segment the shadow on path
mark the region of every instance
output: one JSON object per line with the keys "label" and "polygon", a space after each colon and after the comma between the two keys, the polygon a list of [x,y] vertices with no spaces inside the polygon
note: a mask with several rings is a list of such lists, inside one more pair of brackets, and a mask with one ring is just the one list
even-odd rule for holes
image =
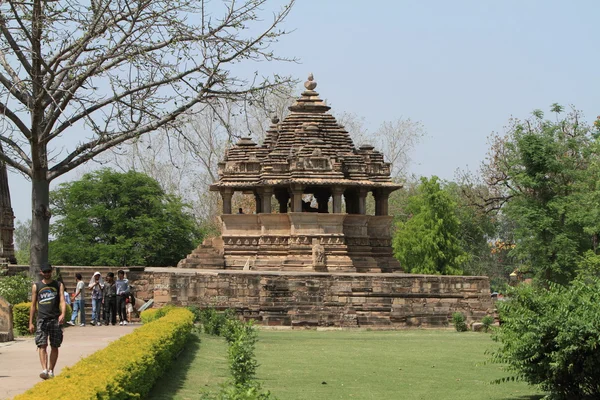
{"label": "shadow on path", "polygon": [[200,349],[200,339],[196,334],[192,334],[188,342],[177,359],[175,359],[172,364],[161,378],[159,378],[150,392],[145,398],[147,400],[171,400],[176,392],[183,387],[188,372],[196,356],[197,351]]}
{"label": "shadow on path", "polygon": [[523,396],[512,397],[508,397],[504,400],[540,400],[544,398],[544,395],[525,395]]}

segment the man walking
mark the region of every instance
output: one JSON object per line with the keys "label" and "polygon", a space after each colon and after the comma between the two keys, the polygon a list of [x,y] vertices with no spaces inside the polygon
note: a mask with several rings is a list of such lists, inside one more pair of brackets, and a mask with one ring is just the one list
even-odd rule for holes
{"label": "man walking", "polygon": [[[61,325],[65,321],[66,305],[63,294],[64,290],[63,284],[52,279],[52,267],[48,264],[42,264],[40,268],[42,276],[42,280],[32,285],[32,298],[29,321],[29,330],[31,334],[35,331],[35,342],[39,352],[39,357],[42,368],[40,375],[41,379],[46,379],[54,377],[54,369],[58,358],[59,350],[63,340],[63,333]],[[51,349],[49,360],[47,350],[48,340],[49,338]],[[36,326],[32,322],[37,311]]]}
{"label": "man walking", "polygon": [[72,313],[71,320],[66,323],[74,327],[75,321],[79,313],[80,321],[80,326],[85,326],[85,309],[84,284],[82,280],[82,276],[79,272],[76,275],[76,290],[74,294],[73,308]]}

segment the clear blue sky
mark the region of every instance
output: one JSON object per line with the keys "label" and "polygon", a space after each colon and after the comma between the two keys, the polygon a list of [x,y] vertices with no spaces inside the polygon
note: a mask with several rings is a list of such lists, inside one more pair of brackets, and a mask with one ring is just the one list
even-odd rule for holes
{"label": "clear blue sky", "polygon": [[[278,73],[291,75],[303,80],[312,71],[318,84],[317,90],[337,112],[346,111],[363,116],[372,129],[384,121],[404,117],[422,121],[428,134],[413,154],[412,172],[423,176],[437,175],[445,179],[453,179],[457,168],[476,170],[488,151],[487,137],[492,131],[501,132],[510,116],[527,117],[533,109],[548,110],[550,104],[557,102],[566,106],[572,104],[582,111],[590,123],[600,112],[599,97],[600,1],[570,1],[538,0],[468,1],[298,0],[284,28],[296,30],[275,46],[279,54],[299,58],[301,63],[267,64],[252,65],[263,74]],[[18,220],[30,219],[30,184],[24,178],[10,173],[12,204]],[[63,181],[76,178],[81,174],[76,171],[65,176]]]}

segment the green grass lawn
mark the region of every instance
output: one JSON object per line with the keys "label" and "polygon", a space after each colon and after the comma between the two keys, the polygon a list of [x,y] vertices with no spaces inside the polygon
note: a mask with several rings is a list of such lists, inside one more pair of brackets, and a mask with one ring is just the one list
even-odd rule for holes
{"label": "green grass lawn", "polygon": [[[265,331],[260,332],[256,352],[259,364],[258,376],[264,388],[269,390],[281,400],[310,399],[474,399],[532,400],[541,398],[540,392],[522,382],[514,382],[498,385],[489,384],[491,380],[508,375],[497,365],[484,363],[488,357],[484,352],[495,346],[488,334],[442,330],[370,331]],[[227,379],[226,345],[223,339],[200,335],[200,342],[194,340],[185,354],[181,356],[165,378],[161,380],[150,399],[196,399],[201,390],[218,390],[218,384]]]}

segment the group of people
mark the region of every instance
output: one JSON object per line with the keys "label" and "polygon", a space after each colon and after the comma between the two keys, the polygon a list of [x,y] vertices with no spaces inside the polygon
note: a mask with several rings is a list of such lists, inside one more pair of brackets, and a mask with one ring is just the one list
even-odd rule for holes
{"label": "group of people", "polygon": [[[133,309],[133,299],[130,286],[123,270],[118,270],[116,280],[113,272],[108,272],[104,280],[100,272],[95,272],[90,281],[87,287],[91,292],[92,308],[92,319],[91,324],[98,326],[111,324],[116,325],[118,315],[119,325],[127,325],[130,318],[128,316]],[[81,274],[77,272],[76,277],[76,289],[72,296],[73,300],[72,303],[73,309],[71,320],[67,324],[74,326],[78,315],[79,317],[80,326],[85,326],[85,293],[86,288]],[[69,295],[65,291],[65,299],[69,304]]]}
{"label": "group of people", "polygon": [[[74,293],[71,297],[66,291],[63,283],[52,278],[52,266],[48,264],[42,264],[40,268],[42,279],[32,285],[32,299],[30,311],[29,326],[30,333],[35,333],[35,343],[38,348],[40,361],[42,368],[40,375],[41,379],[48,379],[54,377],[54,370],[58,357],[59,349],[63,340],[63,331],[61,325],[65,322],[66,304],[70,303],[72,296],[73,311],[71,320],[66,323],[73,326],[79,313],[81,326],[85,326],[85,309],[84,305],[85,293],[85,286],[80,273],[76,273],[77,285]],[[114,280],[114,272],[109,272],[104,280],[99,272],[95,272],[87,287],[91,291],[92,301],[92,325],[111,324],[116,326],[117,314],[119,315],[120,325],[128,325],[127,306],[133,308],[130,302],[131,290],[123,270],[118,270],[118,280]],[[50,342],[51,351],[49,355],[47,351],[48,341]],[[32,323],[36,316],[36,324]]]}

